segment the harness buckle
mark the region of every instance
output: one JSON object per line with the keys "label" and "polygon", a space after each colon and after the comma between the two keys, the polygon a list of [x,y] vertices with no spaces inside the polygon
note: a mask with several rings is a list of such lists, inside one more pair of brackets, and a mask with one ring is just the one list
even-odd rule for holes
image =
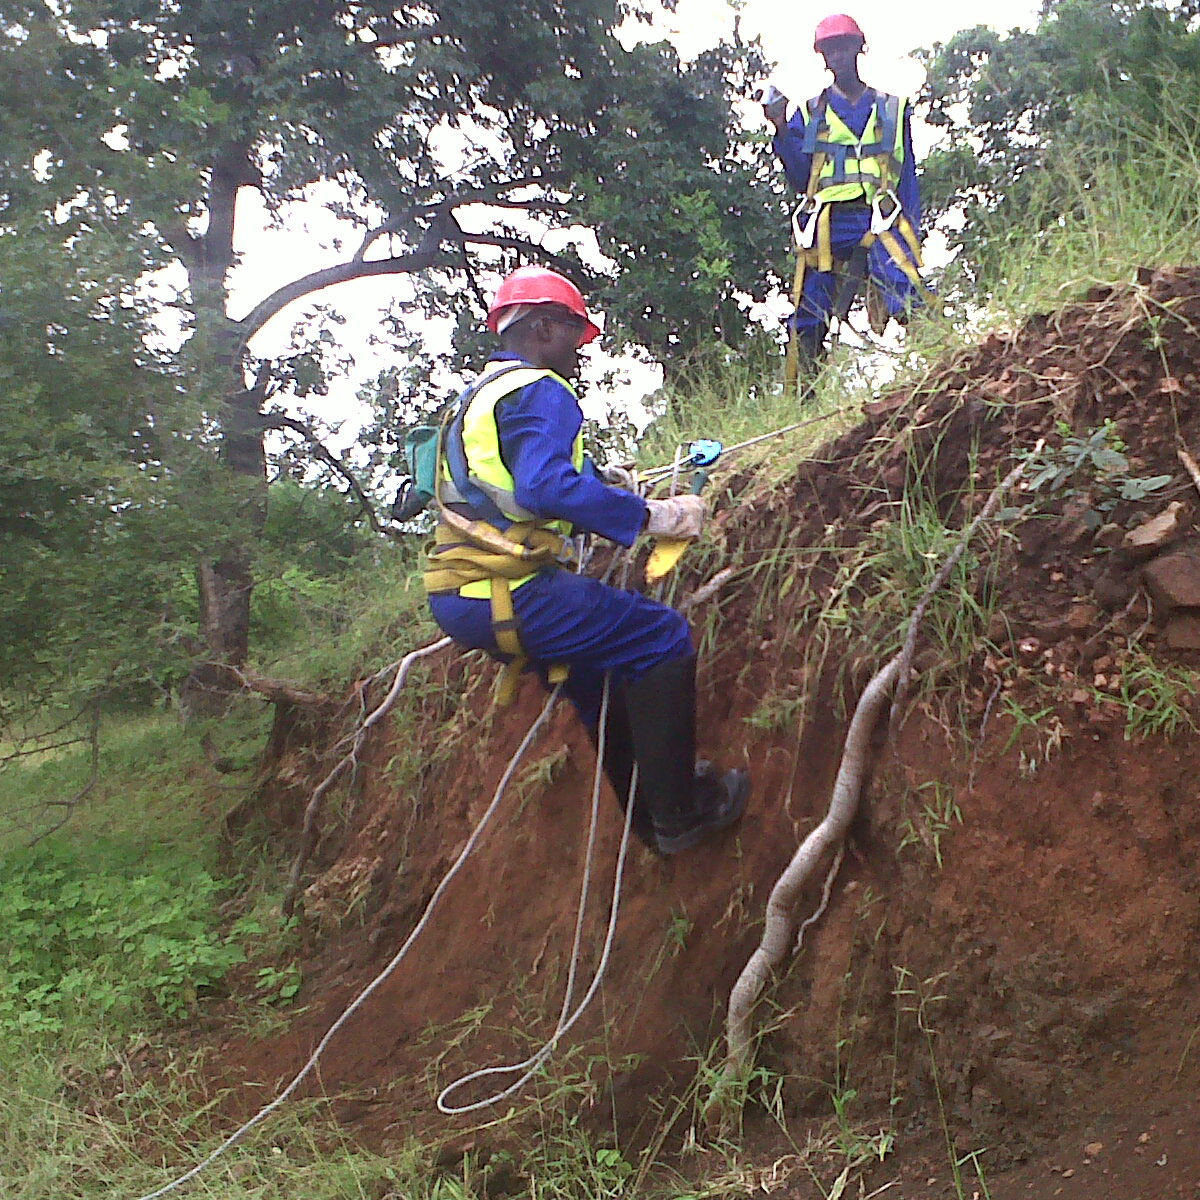
{"label": "harness buckle", "polygon": [[[870,233],[876,235],[889,231],[896,224],[902,213],[902,208],[895,192],[890,189],[886,191],[878,191],[872,199],[871,204],[872,212],[870,226]],[[886,205],[892,206],[888,211]]]}
{"label": "harness buckle", "polygon": [[823,205],[821,201],[812,197],[806,197],[792,214],[792,229],[797,246],[803,249],[811,249],[816,244],[818,221]]}

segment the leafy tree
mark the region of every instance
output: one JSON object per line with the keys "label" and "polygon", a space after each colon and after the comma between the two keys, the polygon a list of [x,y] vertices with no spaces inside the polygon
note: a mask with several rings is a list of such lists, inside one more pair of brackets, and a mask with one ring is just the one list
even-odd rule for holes
{"label": "leafy tree", "polygon": [[714,350],[741,345],[751,327],[742,298],[760,300],[784,282],[788,251],[788,197],[766,138],[746,137],[731,99],[749,93],[751,82],[768,70],[757,46],[734,41],[703,53],[684,72],[671,46],[660,44],[641,47],[631,55],[632,70],[600,139],[591,141],[590,180],[579,187],[585,221],[596,228],[602,249],[621,265],[621,273],[598,296],[618,329],[620,340],[647,348],[669,370]]}
{"label": "leafy tree", "polygon": [[148,631],[160,625],[163,583],[194,548],[186,523],[164,521],[171,474],[168,464],[180,449],[174,435],[179,397],[146,345],[146,306],[124,285],[143,261],[136,239],[119,244],[66,218],[57,227],[29,226],[0,233],[0,400],[0,628],[0,678],[8,691],[68,673],[84,691],[122,675],[121,661],[143,667],[151,656]]}
{"label": "leafy tree", "polygon": [[1200,144],[1200,2],[1166,4],[1158,0],[1062,0],[1046,4],[1037,30],[1000,34],[983,26],[963,31],[928,54],[929,77],[924,98],[929,107],[929,120],[945,129],[944,143],[925,160],[925,183],[934,215],[962,205],[966,219],[961,231],[951,235],[972,263],[988,268],[990,245],[1005,245],[1012,230],[1023,231],[1030,239],[1069,209],[1099,156],[1128,154],[1134,141],[1154,130]]}
{"label": "leafy tree", "polygon": [[[623,19],[647,18],[643,0],[469,0],[457,5],[371,0],[55,0],[10,0],[0,21],[1,229],[34,212],[51,221],[68,212],[81,234],[139,246],[142,270],[165,263],[185,281],[170,302],[183,332],[170,374],[194,406],[193,446],[212,457],[195,478],[194,512],[213,531],[199,561],[202,629],[210,662],[239,665],[248,653],[254,550],[266,519],[267,432],[275,428],[314,444],[314,429],[282,414],[282,402],[320,403],[336,365],[336,334],[315,299],[330,286],[372,276],[407,276],[394,316],[450,314],[465,335],[481,318],[486,274],[534,257],[587,279],[578,250],[547,251],[538,231],[569,223],[595,223],[602,244],[630,274],[609,293],[622,334],[660,352],[684,353],[716,337],[736,340],[744,326],[735,293],[760,293],[764,231],[781,229],[774,192],[751,188],[757,163],[732,157],[727,90],[760,68],[754,47],[729,46],[686,69],[665,47],[622,48],[612,32]],[[289,199],[318,197],[357,228],[358,241],[337,264],[295,276],[238,312],[228,289],[242,227],[241,189],[253,189],[280,221]],[[271,318],[302,303],[293,349],[271,361],[255,357],[248,344]],[[217,670],[197,673],[196,683],[220,684]]]}

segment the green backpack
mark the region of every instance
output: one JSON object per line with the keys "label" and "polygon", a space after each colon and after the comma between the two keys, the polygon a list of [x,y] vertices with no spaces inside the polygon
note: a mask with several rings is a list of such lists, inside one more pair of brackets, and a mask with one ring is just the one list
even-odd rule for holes
{"label": "green backpack", "polygon": [[391,509],[390,516],[393,521],[402,522],[414,519],[435,499],[438,443],[440,428],[432,425],[420,425],[412,428],[404,439],[404,452],[411,474],[410,478],[403,482]]}

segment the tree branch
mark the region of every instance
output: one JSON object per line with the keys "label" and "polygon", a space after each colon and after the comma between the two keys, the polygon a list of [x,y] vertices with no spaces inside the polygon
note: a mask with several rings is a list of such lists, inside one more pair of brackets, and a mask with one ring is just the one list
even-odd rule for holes
{"label": "tree branch", "polygon": [[[563,211],[570,207],[567,202],[538,198],[525,201],[505,199],[505,193],[521,188],[537,185],[548,186],[555,178],[542,172],[514,179],[481,184],[459,191],[450,191],[441,199],[427,204],[411,206],[403,212],[390,217],[376,228],[368,230],[354,256],[354,261],[363,261],[367,250],[380,238],[396,231],[424,216],[433,222],[433,228],[448,218],[453,219],[452,209],[463,205],[481,203],[497,207],[527,211]],[[417,252],[428,248],[425,237]]]}
{"label": "tree branch", "polygon": [[58,820],[32,838],[26,845],[27,849],[34,847],[45,838],[60,830],[72,817],[77,807],[92,791],[98,782],[100,745],[99,741],[100,719],[100,702],[97,698],[93,703],[87,739],[90,745],[90,764],[88,781],[67,801],[48,801],[44,807],[61,807],[62,813]]}
{"label": "tree branch", "polygon": [[365,517],[376,532],[386,534],[391,533],[380,521],[373,505],[354,473],[342,460],[325,446],[311,426],[303,422],[280,413],[264,414],[263,429],[289,429],[300,434],[309,444],[318,458],[325,463],[346,481]]}
{"label": "tree branch", "polygon": [[234,680],[245,689],[256,693],[275,703],[287,703],[303,707],[320,707],[332,703],[329,696],[309,691],[291,681],[265,677],[245,667],[240,668],[223,664]]}
{"label": "tree branch", "polygon": [[243,346],[273,317],[290,304],[331,286],[363,278],[420,272],[435,267],[453,267],[456,263],[453,257],[444,253],[424,254],[413,253],[380,260],[363,261],[353,260],[307,274],[278,289],[262,301],[235,325]]}
{"label": "tree branch", "polygon": [[542,247],[513,236],[494,234],[469,234],[463,233],[463,243],[511,249],[532,254],[548,262],[564,273],[569,273],[573,276],[579,276],[579,267],[577,263],[559,254],[548,251]]}
{"label": "tree branch", "polygon": [[[306,275],[278,289],[253,308],[250,312],[233,326],[243,346],[272,318],[289,305],[326,288],[358,279],[388,275],[416,273],[434,268],[455,268],[461,265],[457,256],[437,248],[379,260],[362,261],[356,258]],[[561,271],[578,275],[578,264],[525,239],[508,235],[462,233],[462,243],[514,250],[547,262]]]}

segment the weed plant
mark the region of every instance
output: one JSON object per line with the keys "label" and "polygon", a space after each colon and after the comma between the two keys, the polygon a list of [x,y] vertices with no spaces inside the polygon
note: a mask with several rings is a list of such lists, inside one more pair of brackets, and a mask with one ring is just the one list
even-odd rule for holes
{"label": "weed plant", "polygon": [[990,233],[986,258],[974,265],[979,285],[988,299],[987,307],[974,310],[969,324],[980,328],[1011,324],[1013,318],[1056,308],[1096,286],[1127,286],[1137,269],[1193,263],[1200,259],[1200,210],[1194,181],[1200,177],[1200,148],[1192,112],[1161,109],[1153,126],[1131,122],[1126,114],[1094,117],[1101,125],[1111,121],[1102,139],[1111,149],[1085,157],[1058,156],[1053,179],[1034,192],[1023,221]]}
{"label": "weed plant", "polygon": [[906,808],[916,807],[911,815],[904,819],[901,826],[902,836],[897,848],[897,856],[910,846],[924,846],[931,854],[939,871],[943,869],[942,838],[951,832],[954,825],[962,823],[962,813],[951,789],[940,781],[931,781],[916,788],[920,798],[915,806],[907,804],[908,796],[901,804]]}
{"label": "weed plant", "polygon": [[1125,740],[1140,740],[1153,736],[1171,738],[1186,730],[1194,732],[1197,727],[1189,705],[1194,701],[1195,687],[1190,672],[1181,668],[1159,664],[1143,651],[1137,649],[1122,667],[1118,695],[1096,692],[1097,698],[1104,702],[1118,704],[1125,716]]}

